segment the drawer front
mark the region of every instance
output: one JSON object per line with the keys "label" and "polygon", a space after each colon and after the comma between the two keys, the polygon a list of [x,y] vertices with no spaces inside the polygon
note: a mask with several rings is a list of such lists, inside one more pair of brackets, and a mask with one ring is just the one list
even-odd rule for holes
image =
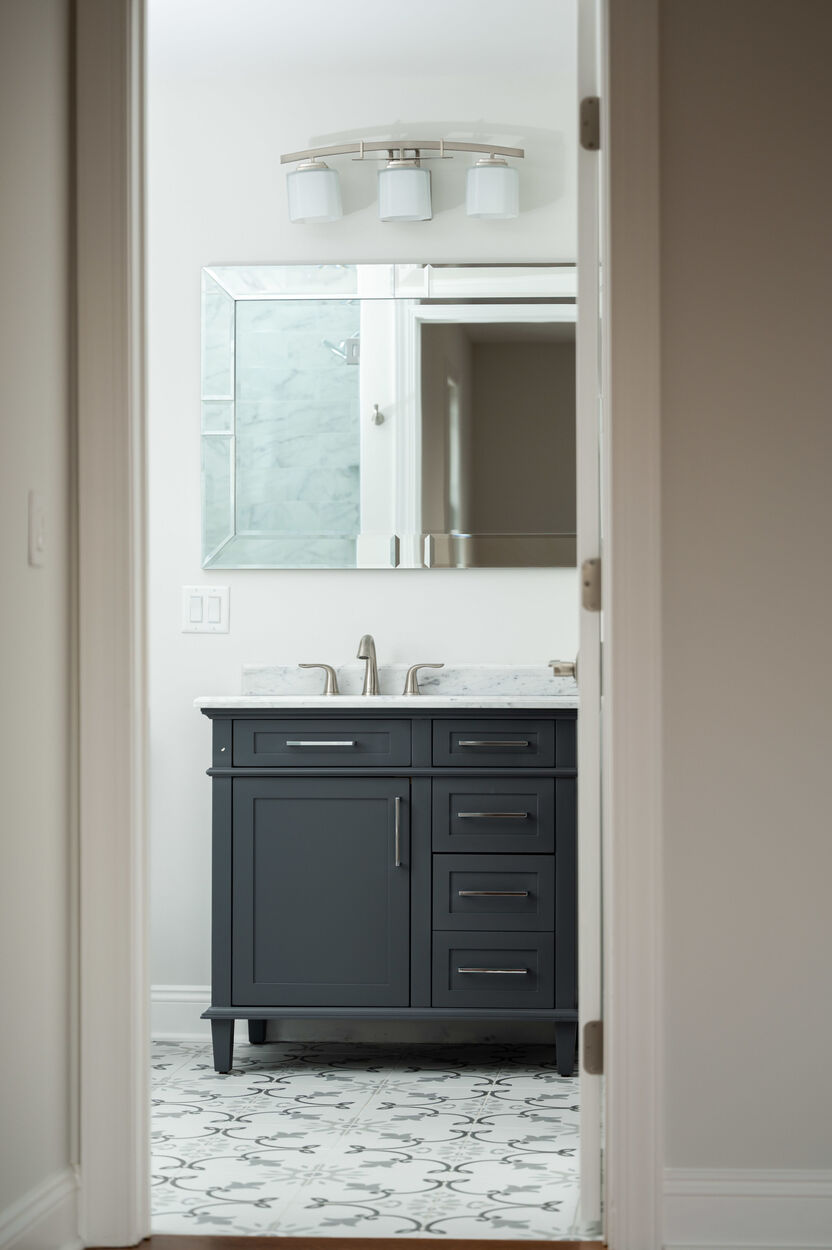
{"label": "drawer front", "polygon": [[[433,851],[503,853],[551,853],[555,850],[556,787],[569,786],[574,797],[575,782],[571,779],[558,780],[531,778],[526,780],[510,778],[496,779],[433,778]],[[559,818],[564,804],[558,802]]]}
{"label": "drawer front", "polygon": [[433,1006],[494,1009],[551,1008],[554,1004],[554,935],[550,933],[487,933],[468,931],[456,933],[433,933]]}
{"label": "drawer front", "polygon": [[438,720],[433,721],[433,766],[472,767],[528,767],[549,768],[555,765],[555,725],[553,721],[541,720],[504,720],[492,719]]}
{"label": "drawer front", "polygon": [[411,761],[411,733],[409,720],[335,720],[331,721],[272,718],[260,720],[235,720],[233,730],[233,761],[236,766],[301,768],[342,767],[407,767]]}
{"label": "drawer front", "polygon": [[554,856],[456,855],[434,855],[433,860],[433,930],[540,931],[551,931],[554,927]]}

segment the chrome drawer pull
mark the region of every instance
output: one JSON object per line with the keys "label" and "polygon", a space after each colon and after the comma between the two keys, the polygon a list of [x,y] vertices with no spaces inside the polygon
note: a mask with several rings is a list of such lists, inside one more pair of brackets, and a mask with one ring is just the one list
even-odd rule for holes
{"label": "chrome drawer pull", "polygon": [[334,741],[324,741],[286,740],[286,747],[317,748],[342,747],[353,747],[357,744],[354,740]]}
{"label": "chrome drawer pull", "polygon": [[518,891],[499,891],[477,890],[458,890],[458,897],[528,897],[530,892],[526,890]]}
{"label": "chrome drawer pull", "polygon": [[525,811],[521,812],[457,812],[457,819],[528,819],[529,814]]}
{"label": "chrome drawer pull", "polygon": [[461,967],[457,969],[457,974],[520,975],[528,975],[528,969],[524,968],[489,968],[467,967]]}
{"label": "chrome drawer pull", "polygon": [[458,740],[458,746],[462,748],[514,747],[527,747],[530,745],[528,740],[493,740],[489,741],[479,740]]}
{"label": "chrome drawer pull", "polygon": [[394,799],[394,866],[397,868],[401,867],[400,840],[401,828],[401,798],[397,795]]}

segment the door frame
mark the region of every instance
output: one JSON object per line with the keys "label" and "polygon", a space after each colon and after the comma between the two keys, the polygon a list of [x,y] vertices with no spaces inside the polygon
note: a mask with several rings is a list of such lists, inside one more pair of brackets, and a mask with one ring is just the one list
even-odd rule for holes
{"label": "door frame", "polygon": [[606,261],[606,331],[603,344],[602,392],[607,398],[603,417],[602,512],[608,522],[602,571],[605,636],[602,659],[604,759],[602,763],[604,1000],[606,1065],[606,1237],[613,1250],[658,1250],[662,1246],[664,1149],[662,758],[662,658],[659,130],[659,0],[599,0],[602,21],[601,156],[603,162],[602,255]]}
{"label": "door frame", "polygon": [[[86,1245],[133,1246],[150,1232],[146,821],[145,342],[143,135],[145,0],[76,0],[76,80],[79,696],[80,1125],[81,1237]],[[605,612],[603,805],[605,1013],[607,1045],[606,1238],[613,1250],[658,1250],[661,1244],[662,1136],[661,676],[660,419],[658,180],[658,0],[596,0],[606,32],[607,63],[602,69],[602,162],[609,195],[604,216],[606,279],[604,507],[609,520],[602,570]]]}
{"label": "door frame", "polygon": [[79,1008],[78,1012],[79,1230],[84,1245],[133,1245],[150,1231],[149,1163],[149,1020],[146,799],[147,786],[145,517],[144,110],[145,9],[143,0],[75,0],[75,154],[78,611],[78,892]]}

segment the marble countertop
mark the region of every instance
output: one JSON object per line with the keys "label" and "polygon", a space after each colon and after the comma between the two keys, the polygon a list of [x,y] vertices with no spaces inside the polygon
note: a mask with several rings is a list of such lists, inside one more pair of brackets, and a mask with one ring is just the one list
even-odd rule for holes
{"label": "marble countertop", "polygon": [[422,669],[419,676],[422,693],[418,696],[402,695],[407,666],[402,664],[379,665],[380,695],[366,696],[361,694],[364,666],[353,662],[337,669],[340,694],[334,697],[322,694],[323,675],[320,671],[301,669],[296,665],[254,664],[243,665],[242,693],[198,697],[195,701],[196,708],[283,708],[382,709],[455,708],[470,709],[577,708],[579,703],[577,685],[572,678],[554,677],[548,665],[449,664],[440,669]]}
{"label": "marble countertop", "polygon": [[416,711],[421,708],[505,709],[520,708],[578,708],[578,694],[520,695],[499,694],[459,695],[425,694],[417,696],[391,695],[366,696],[360,695],[341,695],[337,696],[288,694],[199,696],[194,702],[195,708],[264,709],[315,708],[328,707],[335,711],[343,709],[371,709],[398,708]]}

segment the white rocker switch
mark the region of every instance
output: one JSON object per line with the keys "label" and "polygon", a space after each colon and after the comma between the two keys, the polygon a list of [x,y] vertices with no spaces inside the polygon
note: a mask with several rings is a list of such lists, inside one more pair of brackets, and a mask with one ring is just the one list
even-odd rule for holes
{"label": "white rocker switch", "polygon": [[225,633],[229,632],[229,587],[217,586],[184,586],[182,593],[182,632],[194,632]]}

